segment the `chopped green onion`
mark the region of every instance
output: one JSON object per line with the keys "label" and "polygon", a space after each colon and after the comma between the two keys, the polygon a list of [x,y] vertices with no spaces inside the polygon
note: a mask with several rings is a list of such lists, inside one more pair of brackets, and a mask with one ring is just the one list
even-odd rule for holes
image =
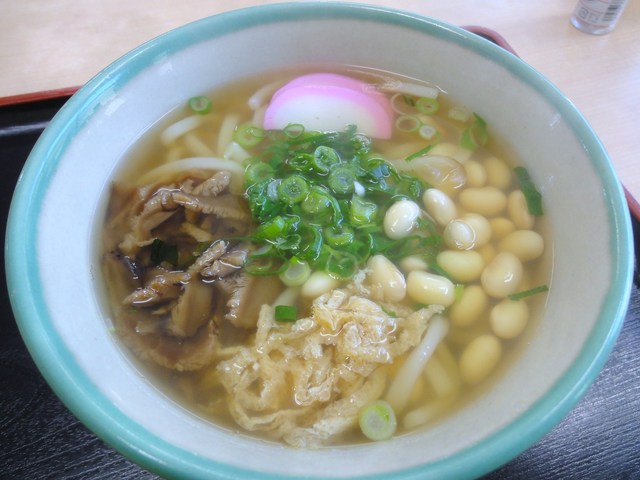
{"label": "chopped green onion", "polygon": [[422,124],[420,120],[416,116],[412,115],[401,115],[396,119],[395,126],[399,131],[408,132],[415,132],[420,128]]}
{"label": "chopped green onion", "polygon": [[248,274],[256,276],[266,276],[277,275],[283,271],[283,262],[281,258],[273,256],[271,257],[250,255],[245,262],[244,269]]}
{"label": "chopped green onion", "polygon": [[312,166],[321,174],[328,174],[331,170],[331,168],[340,162],[340,158],[336,150],[330,147],[321,145],[316,148],[312,157]]}
{"label": "chopped green onion", "polygon": [[547,292],[549,289],[547,285],[541,285],[536,287],[509,295],[508,298],[514,301],[516,301],[535,295],[542,293]]}
{"label": "chopped green onion", "polygon": [[299,229],[301,237],[301,248],[297,255],[302,258],[309,261],[315,261],[319,258],[323,244],[323,239],[320,227],[309,225],[302,225]]}
{"label": "chopped green onion", "polygon": [[265,181],[273,178],[274,174],[274,168],[267,163],[263,162],[257,162],[249,165],[245,171],[245,182],[250,185]]}
{"label": "chopped green onion", "polygon": [[437,129],[430,125],[425,124],[420,127],[418,131],[419,135],[426,140],[433,140],[438,134],[438,133]]}
{"label": "chopped green onion", "polygon": [[292,233],[282,237],[278,239],[275,243],[278,249],[282,251],[292,251],[294,252],[298,250],[301,244],[302,240],[302,236],[296,233]]}
{"label": "chopped green onion", "polygon": [[333,198],[327,193],[317,187],[311,187],[309,193],[301,203],[301,207],[303,212],[314,217],[314,222],[322,224],[327,223],[331,218],[331,214],[333,210]]}
{"label": "chopped green onion", "polygon": [[393,409],[389,403],[383,400],[378,400],[364,406],[360,411],[358,417],[359,425],[363,434],[371,440],[376,441],[386,440],[392,437],[396,430],[397,426],[396,416]]}
{"label": "chopped green onion", "polygon": [[460,301],[464,292],[464,288],[465,288],[464,284],[457,283],[459,284],[455,284],[454,291],[454,296],[456,301]]}
{"label": "chopped green onion", "polygon": [[391,107],[393,111],[399,114],[409,114],[413,113],[415,105],[414,99],[409,95],[404,94],[400,93],[394,93],[390,99]]}
{"label": "chopped green onion", "polygon": [[471,117],[471,112],[467,108],[460,106],[455,106],[450,109],[448,113],[448,117],[453,120],[463,123],[465,123],[469,121]]}
{"label": "chopped green onion", "polygon": [[304,200],[309,192],[309,186],[305,178],[299,175],[293,175],[282,180],[278,186],[278,198],[289,205],[298,204]]}
{"label": "chopped green onion", "polygon": [[210,113],[212,109],[212,103],[208,97],[202,96],[194,96],[188,100],[188,107],[196,113],[204,115]]}
{"label": "chopped green onion", "polygon": [[325,239],[330,246],[335,247],[340,247],[351,244],[355,237],[353,229],[343,224],[337,225],[331,225],[324,228],[323,233]]}
{"label": "chopped green onion", "polygon": [[526,201],[529,213],[535,216],[539,216],[543,215],[542,196],[536,187],[527,170],[523,167],[517,167],[513,169],[517,178]]}
{"label": "chopped green onion", "polygon": [[312,167],[313,161],[313,156],[307,153],[298,153],[286,161],[287,166],[294,170],[304,173],[308,171]]}
{"label": "chopped green onion", "polygon": [[283,216],[278,216],[258,226],[254,233],[254,237],[261,240],[275,240],[284,233],[287,226],[287,222]]}
{"label": "chopped green onion", "polygon": [[264,130],[250,123],[246,123],[238,126],[233,134],[233,139],[240,145],[245,148],[253,147],[259,144],[265,136]]}
{"label": "chopped green onion", "polygon": [[292,139],[297,138],[303,135],[305,131],[304,125],[300,124],[289,124],[283,129],[283,133],[288,137]]}
{"label": "chopped green onion", "polygon": [[433,145],[429,145],[424,148],[406,157],[404,160],[408,162],[416,158],[422,157],[423,156],[427,154],[433,147]]}
{"label": "chopped green onion", "polygon": [[372,224],[376,215],[379,207],[374,203],[357,196],[354,196],[351,201],[350,208],[350,223],[356,227],[359,227]]}
{"label": "chopped green onion", "polygon": [[284,270],[280,273],[279,277],[284,284],[289,287],[302,285],[307,280],[311,273],[311,268],[307,262],[294,256],[287,263]]}
{"label": "chopped green onion", "polygon": [[344,251],[338,251],[325,246],[326,251],[328,255],[325,266],[326,272],[331,276],[339,280],[343,280],[351,278],[355,273],[358,266],[358,259],[351,253]]}
{"label": "chopped green onion", "polygon": [[405,103],[410,106],[415,106],[415,100],[412,96],[405,94],[402,97]]}
{"label": "chopped green onion", "polygon": [[486,123],[480,116],[474,113],[474,122],[466,129],[463,132],[461,140],[461,146],[468,150],[474,150],[485,145],[489,138]]}
{"label": "chopped green onion", "polygon": [[275,308],[275,320],[279,322],[295,322],[297,319],[297,308],[293,306],[285,305],[276,305]]}
{"label": "chopped green onion", "polygon": [[436,98],[422,97],[416,101],[415,108],[421,113],[428,115],[433,115],[438,111],[440,106]]}
{"label": "chopped green onion", "polygon": [[430,234],[426,238],[415,236],[399,241],[380,240],[385,235],[379,222],[381,213],[397,199],[408,198],[418,201],[427,185],[413,176],[399,172],[387,161],[373,153],[371,139],[357,132],[356,126],[349,126],[342,132],[305,132],[301,125],[291,124],[284,130],[270,130],[256,152],[246,160],[245,181],[245,195],[253,218],[258,225],[248,239],[257,247],[247,260],[247,272],[259,275],[282,274],[285,282],[295,283],[299,280],[289,280],[290,275],[297,279],[294,257],[307,264],[310,271],[323,271],[335,278],[347,279],[365,264],[370,255],[380,252],[394,259],[416,253],[431,256],[433,245]]}
{"label": "chopped green onion", "polygon": [[355,186],[356,176],[352,168],[346,165],[340,165],[332,170],[329,175],[327,182],[330,189],[337,195],[345,195],[353,193]]}

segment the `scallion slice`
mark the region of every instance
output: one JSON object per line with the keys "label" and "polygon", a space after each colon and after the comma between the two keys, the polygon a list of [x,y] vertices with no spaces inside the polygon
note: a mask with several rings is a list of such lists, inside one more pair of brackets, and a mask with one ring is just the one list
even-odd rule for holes
{"label": "scallion slice", "polygon": [[212,103],[210,99],[205,96],[194,96],[188,100],[188,107],[193,111],[198,114],[202,114],[202,115],[210,113],[212,109]]}
{"label": "scallion slice", "polygon": [[463,123],[468,122],[471,117],[471,112],[466,108],[462,106],[453,106],[448,112],[448,117],[453,120]]}
{"label": "scallion slice", "polygon": [[539,216],[543,215],[542,196],[537,189],[525,167],[517,167],[513,169],[517,178],[526,201],[529,213],[535,216]]}
{"label": "scallion slice", "polygon": [[396,430],[397,424],[395,413],[393,409],[389,403],[383,400],[377,400],[365,406],[360,410],[358,418],[360,428],[363,434],[371,440],[376,441],[386,440],[392,437]]}
{"label": "scallion slice", "polygon": [[379,207],[375,203],[366,200],[358,196],[354,196],[351,201],[350,206],[350,221],[353,226],[360,227],[373,224]]}
{"label": "scallion slice", "polygon": [[292,175],[282,180],[278,186],[278,196],[280,200],[290,205],[297,204],[304,200],[309,192],[309,186],[305,178],[299,175]]}
{"label": "scallion slice", "polygon": [[288,138],[293,139],[297,138],[303,135],[305,131],[305,127],[301,124],[288,124],[283,130],[283,132]]}
{"label": "scallion slice", "polygon": [[412,160],[423,156],[427,154],[433,147],[433,145],[429,145],[424,148],[406,157],[404,160],[408,162]]}
{"label": "scallion slice", "polygon": [[422,97],[416,101],[415,105],[417,110],[421,113],[428,115],[433,115],[438,111],[440,106],[436,98]]}
{"label": "scallion slice", "polygon": [[293,306],[287,305],[276,305],[275,308],[275,320],[278,322],[295,322],[297,319],[297,308]]}
{"label": "scallion slice", "polygon": [[354,238],[354,233],[353,229],[343,224],[337,225],[330,225],[324,228],[323,234],[326,241],[330,246],[335,247],[341,247],[349,245],[353,242]]}
{"label": "scallion slice", "polygon": [[399,131],[408,132],[415,132],[420,128],[422,124],[420,120],[416,116],[412,115],[402,115],[397,118],[395,122],[395,126]]}
{"label": "scallion slice", "polygon": [[262,162],[258,162],[249,165],[245,172],[245,182],[250,185],[262,182],[273,178],[274,170],[272,166],[266,163]]}
{"label": "scallion slice", "polygon": [[489,137],[485,120],[474,112],[474,121],[468,128],[463,131],[462,137],[460,142],[462,147],[468,150],[474,150],[485,145],[488,141]]}
{"label": "scallion slice", "polygon": [[262,129],[250,123],[246,123],[238,126],[234,132],[233,139],[240,145],[245,148],[253,147],[259,144],[266,135]]}
{"label": "scallion slice", "polygon": [[536,287],[526,290],[509,295],[508,298],[514,301],[516,301],[532,296],[542,293],[547,292],[549,289],[547,285],[541,285]]}
{"label": "scallion slice", "polygon": [[282,259],[274,256],[257,257],[252,255],[247,258],[244,267],[245,271],[250,275],[261,276],[266,276],[277,275],[281,273],[283,269],[283,263]]}
{"label": "scallion slice", "polygon": [[346,165],[339,165],[330,172],[327,182],[330,189],[337,195],[347,195],[353,193],[355,188],[356,175],[352,168]]}
{"label": "scallion slice", "polygon": [[312,157],[312,165],[315,170],[321,174],[328,174],[332,168],[340,162],[340,158],[336,150],[330,147],[321,145],[316,148]]}
{"label": "scallion slice", "polygon": [[254,233],[254,237],[261,240],[268,240],[273,241],[284,234],[286,229],[287,225],[286,219],[282,216],[277,216],[264,223],[257,227],[256,231]]}
{"label": "scallion slice", "polygon": [[284,269],[279,276],[282,281],[285,285],[290,287],[303,285],[302,284],[307,280],[311,273],[311,269],[307,261],[302,260],[295,256],[287,261]]}
{"label": "scallion slice", "polygon": [[326,272],[331,276],[339,280],[345,280],[351,278],[356,272],[358,265],[358,259],[352,254],[348,252],[334,250],[327,246],[325,246],[328,256],[325,265]]}

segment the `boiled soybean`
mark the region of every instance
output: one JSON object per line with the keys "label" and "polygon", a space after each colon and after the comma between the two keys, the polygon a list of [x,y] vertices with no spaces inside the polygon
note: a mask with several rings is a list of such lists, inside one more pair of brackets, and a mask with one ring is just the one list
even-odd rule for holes
{"label": "boiled soybean", "polygon": [[462,380],[466,383],[472,385],[478,384],[490,375],[497,365],[502,355],[502,346],[500,340],[495,336],[491,334],[484,334],[477,337],[470,342],[462,352],[459,363],[460,373]]}
{"label": "boiled soybean", "polygon": [[455,288],[453,283],[445,277],[428,272],[418,271],[411,271],[407,277],[407,293],[412,300],[418,303],[429,305],[441,305],[446,307],[451,305],[455,300]]}
{"label": "boiled soybean", "polygon": [[520,284],[523,277],[523,269],[522,262],[513,253],[507,252],[500,252],[494,258],[485,268],[481,275],[481,283],[487,294],[492,297],[497,298],[503,298],[516,292]]}

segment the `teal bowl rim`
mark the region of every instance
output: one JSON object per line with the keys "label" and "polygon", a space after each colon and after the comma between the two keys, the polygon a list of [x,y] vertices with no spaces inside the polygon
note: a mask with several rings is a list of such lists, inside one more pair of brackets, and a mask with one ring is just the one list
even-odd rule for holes
{"label": "teal bowl rim", "polygon": [[583,116],[561,92],[532,67],[494,44],[462,29],[415,13],[361,4],[312,2],[271,4],[231,11],[193,22],[164,34],[138,47],[106,68],[79,90],[57,114],[35,145],[19,178],[10,209],[5,248],[7,282],[13,310],[22,336],[41,373],[67,407],[89,428],[118,451],[143,467],[167,478],[242,478],[248,475],[266,480],[283,477],[235,467],[212,461],[171,445],[134,422],[115,407],[81,369],[53,327],[45,301],[36,259],[36,225],[45,191],[55,172],[59,159],[76,134],[105,96],[114,92],[158,58],[210,38],[265,23],[314,19],[348,18],[390,23],[446,39],[491,59],[516,75],[554,104],[581,141],[600,177],[609,212],[613,265],[612,282],[592,333],[575,362],[550,391],[513,422],[480,443],[446,459],[375,477],[384,479],[473,478],[495,469],[531,446],[561,420],[586,392],[604,366],[623,324],[631,292],[633,248],[630,219],[624,194],[605,149]]}

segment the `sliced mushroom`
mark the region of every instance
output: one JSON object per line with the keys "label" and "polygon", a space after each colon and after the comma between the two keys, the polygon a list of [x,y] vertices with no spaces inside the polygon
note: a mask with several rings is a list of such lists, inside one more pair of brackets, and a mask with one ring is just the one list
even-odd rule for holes
{"label": "sliced mushroom", "polygon": [[174,336],[183,338],[193,336],[206,323],[212,318],[213,312],[213,300],[214,290],[212,286],[197,279],[194,279],[186,285],[176,304],[171,311],[171,318],[166,326],[167,332]]}
{"label": "sliced mushroom", "polygon": [[212,197],[201,195],[193,195],[178,190],[171,193],[171,199],[169,205],[174,203],[181,206],[190,211],[213,215],[220,218],[228,218],[248,220],[250,219],[247,209],[238,200],[238,196],[227,194],[220,195],[216,197]]}
{"label": "sliced mushroom", "polygon": [[214,262],[222,257],[226,252],[229,244],[225,241],[216,241],[204,251],[189,268],[189,273],[193,275],[200,273],[203,269],[208,267]]}
{"label": "sliced mushroom", "polygon": [[142,287],[135,290],[126,297],[122,303],[125,305],[132,305],[138,307],[150,307],[179,297],[182,289],[182,285],[188,283],[191,277],[187,272],[176,271],[174,272],[168,272],[156,275]]}
{"label": "sliced mushroom", "polygon": [[201,276],[209,279],[218,278],[222,278],[237,272],[244,264],[249,253],[250,246],[247,242],[240,245],[227,252],[218,259],[216,259],[200,271]]}
{"label": "sliced mushroom", "polygon": [[187,192],[196,195],[200,195],[208,197],[216,197],[221,193],[229,186],[231,178],[231,174],[225,171],[217,172],[217,173],[208,179],[202,182],[190,191],[183,189]]}
{"label": "sliced mushroom", "polygon": [[159,316],[157,321],[150,317],[145,309],[134,309],[120,303],[123,296],[139,282],[131,279],[127,282],[114,281],[119,278],[130,279],[128,268],[116,255],[106,255],[105,260],[106,281],[110,283],[110,294],[115,300],[114,305],[119,305],[116,309],[113,321],[117,333],[126,345],[143,361],[150,361],[167,368],[183,371],[200,369],[213,361],[217,347],[217,325],[211,320],[199,329],[191,338],[177,338],[166,333],[164,317]]}
{"label": "sliced mushroom", "polygon": [[260,309],[263,304],[271,304],[282,290],[282,285],[280,281],[277,277],[269,276],[255,276],[242,273],[240,273],[231,277],[233,282],[230,286],[228,283],[225,287],[233,290],[227,303],[228,311],[224,317],[237,327],[246,328],[251,328],[256,326]]}
{"label": "sliced mushroom", "polygon": [[197,370],[211,363],[214,359],[218,343],[217,338],[217,329],[214,322],[209,322],[192,337],[181,339],[163,334],[140,334],[131,329],[121,332],[122,338],[138,357],[145,361],[152,361],[163,367],[180,371],[188,371]]}
{"label": "sliced mushroom", "polygon": [[190,221],[194,221],[198,214],[212,215],[219,218],[228,218],[246,221],[250,219],[249,213],[246,207],[239,201],[237,196],[223,193],[229,185],[231,174],[223,171],[217,173],[193,187],[193,179],[185,179],[179,189],[175,184],[151,187],[146,186],[138,189],[135,196],[138,200],[132,204],[130,225],[131,229],[119,246],[122,252],[128,255],[135,255],[140,248],[149,245],[153,240],[152,231],[174,216],[181,206]]}

